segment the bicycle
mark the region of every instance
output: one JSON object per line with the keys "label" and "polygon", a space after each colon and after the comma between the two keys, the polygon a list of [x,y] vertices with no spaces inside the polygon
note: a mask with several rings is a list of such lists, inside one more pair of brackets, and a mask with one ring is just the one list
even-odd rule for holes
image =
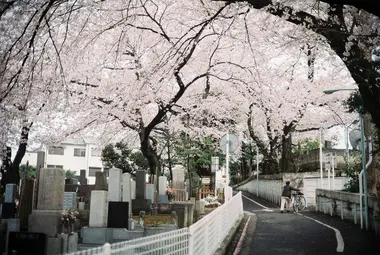
{"label": "bicycle", "polygon": [[292,198],[293,208],[295,213],[296,213],[305,209],[307,205],[306,198],[303,196],[304,194],[300,192],[298,192],[294,194],[293,193]]}

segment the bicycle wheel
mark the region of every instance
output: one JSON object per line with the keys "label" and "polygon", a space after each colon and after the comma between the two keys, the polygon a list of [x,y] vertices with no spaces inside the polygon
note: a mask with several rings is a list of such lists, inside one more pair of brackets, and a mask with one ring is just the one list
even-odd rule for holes
{"label": "bicycle wheel", "polygon": [[296,214],[299,210],[299,196],[295,196],[294,198],[293,205],[293,209]]}
{"label": "bicycle wheel", "polygon": [[304,196],[299,196],[298,201],[298,210],[301,211],[305,209],[306,205],[306,200]]}

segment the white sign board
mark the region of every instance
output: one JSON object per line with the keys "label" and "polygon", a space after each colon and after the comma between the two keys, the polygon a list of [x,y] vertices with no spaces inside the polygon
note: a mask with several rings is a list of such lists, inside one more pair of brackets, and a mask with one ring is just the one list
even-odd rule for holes
{"label": "white sign board", "polygon": [[210,184],[210,178],[206,177],[203,177],[202,180],[202,184]]}
{"label": "white sign board", "polygon": [[219,171],[219,157],[211,157],[211,172],[214,172]]}

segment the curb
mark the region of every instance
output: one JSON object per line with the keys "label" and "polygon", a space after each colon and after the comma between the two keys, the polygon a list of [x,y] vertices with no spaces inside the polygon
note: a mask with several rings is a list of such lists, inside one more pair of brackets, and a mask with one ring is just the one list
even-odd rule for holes
{"label": "curb", "polygon": [[234,238],[239,227],[240,226],[245,215],[245,213],[243,213],[235,222],[235,224],[233,228],[229,231],[227,235],[222,242],[220,247],[218,248],[214,254],[215,255],[223,255],[225,254],[227,249],[231,243]]}
{"label": "curb", "polygon": [[250,217],[250,223],[249,221],[247,232],[246,231],[245,236],[241,237],[243,238],[241,247],[239,247],[239,252],[233,253],[235,254],[244,255],[248,255],[252,254],[251,251],[251,246],[253,242],[253,237],[254,233],[256,230],[257,215],[255,213],[247,212],[249,211],[244,211],[245,215],[248,217]]}

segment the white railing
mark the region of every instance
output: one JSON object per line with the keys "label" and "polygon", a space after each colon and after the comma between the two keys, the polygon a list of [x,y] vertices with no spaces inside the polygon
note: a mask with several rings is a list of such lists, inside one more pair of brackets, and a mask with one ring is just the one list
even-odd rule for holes
{"label": "white railing", "polygon": [[172,254],[185,255],[214,254],[221,245],[228,233],[241,217],[243,212],[242,196],[240,192],[222,205],[205,216],[194,224],[189,227],[176,230],[156,235],[135,239],[128,241],[116,243],[111,245],[107,243],[100,247],[72,253],[69,255],[127,255],[131,254],[158,255],[168,255]]}

